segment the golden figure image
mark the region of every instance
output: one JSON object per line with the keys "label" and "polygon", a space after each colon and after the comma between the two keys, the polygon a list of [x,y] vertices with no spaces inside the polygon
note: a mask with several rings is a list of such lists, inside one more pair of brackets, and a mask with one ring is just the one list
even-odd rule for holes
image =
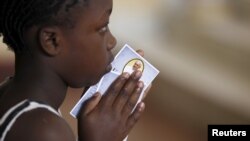
{"label": "golden figure image", "polygon": [[127,62],[123,69],[123,72],[127,72],[131,74],[133,72],[136,70],[139,70],[143,72],[144,68],[144,65],[143,61],[137,58],[135,59],[131,59],[133,60],[128,61],[128,64]]}

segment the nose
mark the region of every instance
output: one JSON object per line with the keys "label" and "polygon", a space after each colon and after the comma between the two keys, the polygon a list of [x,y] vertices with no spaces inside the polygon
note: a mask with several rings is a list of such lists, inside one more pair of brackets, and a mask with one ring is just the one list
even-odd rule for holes
{"label": "nose", "polygon": [[117,43],[117,41],[115,37],[110,33],[110,38],[108,40],[108,46],[107,44],[108,50],[112,50],[115,46]]}

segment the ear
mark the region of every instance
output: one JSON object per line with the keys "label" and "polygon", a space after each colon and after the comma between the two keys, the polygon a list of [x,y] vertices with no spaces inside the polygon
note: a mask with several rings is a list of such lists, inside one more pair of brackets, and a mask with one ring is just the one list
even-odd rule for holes
{"label": "ear", "polygon": [[60,53],[61,48],[60,44],[61,46],[60,40],[61,36],[60,32],[61,33],[59,28],[57,27],[45,27],[41,29],[39,33],[39,39],[41,46],[42,50],[47,54],[51,56],[54,56]]}

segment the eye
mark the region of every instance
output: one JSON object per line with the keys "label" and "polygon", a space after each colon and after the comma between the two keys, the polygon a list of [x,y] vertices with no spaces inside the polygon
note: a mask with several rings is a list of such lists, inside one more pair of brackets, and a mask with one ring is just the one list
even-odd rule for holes
{"label": "eye", "polygon": [[108,31],[108,23],[106,24],[101,28],[99,30],[100,33],[104,33]]}

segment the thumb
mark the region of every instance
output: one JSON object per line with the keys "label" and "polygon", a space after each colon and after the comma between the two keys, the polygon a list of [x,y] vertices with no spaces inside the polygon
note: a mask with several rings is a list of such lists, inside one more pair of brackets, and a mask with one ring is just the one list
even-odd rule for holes
{"label": "thumb", "polygon": [[144,51],[140,49],[135,51],[143,57],[144,57]]}
{"label": "thumb", "polygon": [[91,98],[86,101],[82,108],[81,113],[83,115],[87,115],[96,107],[99,102],[101,98],[101,94],[98,92],[94,94]]}

